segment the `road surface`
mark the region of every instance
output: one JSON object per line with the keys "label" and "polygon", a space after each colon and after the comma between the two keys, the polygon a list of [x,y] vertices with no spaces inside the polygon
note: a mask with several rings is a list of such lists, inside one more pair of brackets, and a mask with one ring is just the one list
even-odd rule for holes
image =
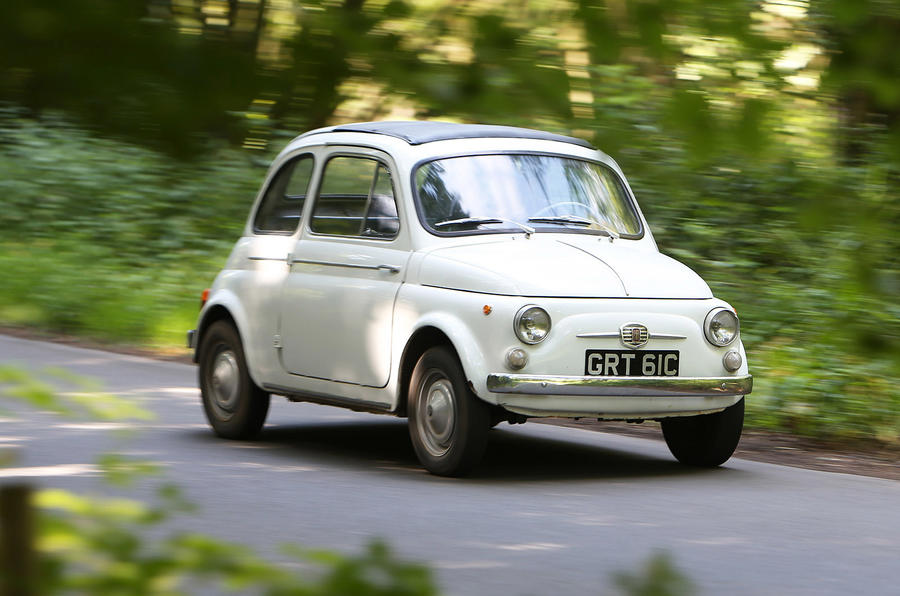
{"label": "road surface", "polygon": [[[178,521],[178,529],[195,530],[247,544],[265,555],[278,556],[275,546],[287,542],[358,553],[372,537],[384,538],[403,557],[426,562],[434,569],[443,592],[452,596],[613,594],[612,573],[635,570],[655,552],[666,550],[706,595],[757,595],[900,594],[900,482],[799,469],[734,459],[716,470],[694,470],[677,465],[662,442],[538,424],[502,425],[492,432],[488,455],[475,478],[445,479],[428,475],[417,466],[403,420],[273,398],[268,423],[259,442],[230,442],[215,438],[208,429],[199,402],[194,366],[0,336],[0,365],[13,363],[36,370],[51,365],[101,380],[105,389],[157,413],[155,421],[136,423],[84,423],[15,407],[0,423],[0,445],[18,447],[19,460],[0,472],[0,483],[28,478],[38,485],[102,494],[111,491],[94,466],[98,455],[113,451],[163,463],[165,481],[176,482],[200,510]],[[149,498],[162,480],[150,478],[131,491],[136,497]]]}

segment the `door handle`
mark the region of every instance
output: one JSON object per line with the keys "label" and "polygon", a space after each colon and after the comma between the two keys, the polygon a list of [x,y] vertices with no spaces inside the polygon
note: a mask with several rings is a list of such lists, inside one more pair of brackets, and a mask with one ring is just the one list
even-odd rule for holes
{"label": "door handle", "polygon": [[252,255],[248,257],[249,260],[254,261],[275,261],[291,263],[291,254],[289,254],[285,257],[256,256]]}
{"label": "door handle", "polygon": [[377,270],[383,270],[388,271],[393,274],[399,273],[400,267],[395,266],[387,264],[382,264],[377,266]]}

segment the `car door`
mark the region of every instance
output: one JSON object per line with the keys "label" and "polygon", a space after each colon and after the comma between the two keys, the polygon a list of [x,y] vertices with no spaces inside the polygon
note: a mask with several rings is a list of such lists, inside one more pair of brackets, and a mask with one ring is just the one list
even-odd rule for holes
{"label": "car door", "polygon": [[250,221],[249,228],[235,253],[244,257],[233,277],[236,281],[236,289],[247,312],[253,314],[252,323],[246,331],[245,346],[251,353],[250,357],[264,367],[272,358],[272,337],[278,330],[278,306],[283,285],[289,269],[289,256],[296,241],[294,236],[300,222],[314,167],[314,158],[310,153],[305,153],[287,158],[269,179]]}
{"label": "car door", "polygon": [[382,388],[388,383],[391,367],[391,333],[394,303],[402,281],[409,256],[409,240],[401,226],[391,168],[386,155],[369,150],[365,154],[336,150],[326,160],[316,197],[306,229],[296,243],[281,298],[281,326],[282,364],[287,371],[295,375]]}

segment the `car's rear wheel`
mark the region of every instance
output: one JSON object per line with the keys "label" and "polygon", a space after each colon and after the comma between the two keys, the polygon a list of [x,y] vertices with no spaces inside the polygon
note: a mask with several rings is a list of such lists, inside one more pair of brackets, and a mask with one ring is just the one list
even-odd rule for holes
{"label": "car's rear wheel", "polygon": [[412,373],[408,397],[408,421],[411,440],[418,459],[429,472],[445,476],[459,476],[468,473],[481,459],[486,448],[488,431],[491,425],[491,415],[489,406],[474,395],[469,388],[456,355],[444,347],[435,347],[428,350],[421,356]]}
{"label": "car's rear wheel", "polygon": [[210,326],[202,338],[198,353],[199,378],[202,400],[206,416],[215,433],[222,437],[232,439],[248,439],[259,433],[265,421],[270,402],[270,395],[258,387],[250,377],[246,363],[242,343],[236,329],[226,321],[217,321]]}
{"label": "car's rear wheel", "polygon": [[701,467],[713,467],[721,465],[731,457],[740,440],[744,416],[744,398],[739,402],[717,413],[696,416],[667,418],[662,420],[661,425],[665,440],[672,454],[683,464]]}

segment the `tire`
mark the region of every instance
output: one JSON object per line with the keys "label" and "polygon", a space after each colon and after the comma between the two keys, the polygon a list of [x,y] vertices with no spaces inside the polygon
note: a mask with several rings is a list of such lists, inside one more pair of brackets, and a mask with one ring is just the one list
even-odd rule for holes
{"label": "tire", "polygon": [[265,422],[270,402],[270,395],[258,387],[250,377],[240,338],[234,326],[226,321],[217,321],[210,326],[204,334],[199,348],[198,361],[198,371],[203,407],[211,427],[218,436],[230,439],[248,439],[257,435]]}
{"label": "tire", "polygon": [[671,452],[679,462],[687,465],[701,467],[715,467],[721,465],[731,457],[739,442],[742,430],[745,406],[743,397],[739,402],[717,413],[696,416],[669,418],[663,419],[661,423],[664,438]]}
{"label": "tire", "polygon": [[429,472],[443,476],[461,476],[467,474],[480,462],[486,449],[491,420],[490,407],[471,392],[456,355],[446,347],[435,347],[428,350],[421,356],[412,373],[408,396],[408,422],[411,441],[418,459]]}

